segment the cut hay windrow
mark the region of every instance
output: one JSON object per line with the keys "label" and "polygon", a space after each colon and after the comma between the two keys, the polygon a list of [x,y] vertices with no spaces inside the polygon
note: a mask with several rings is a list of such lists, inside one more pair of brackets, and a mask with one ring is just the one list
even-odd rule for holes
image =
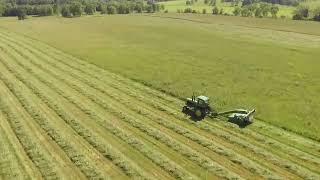
{"label": "cut hay windrow", "polygon": [[[14,63],[6,59],[2,59],[7,69],[11,69],[11,74],[21,81],[52,110],[73,129],[82,138],[101,154],[105,156],[106,149],[111,150],[115,157],[106,157],[130,177],[138,177],[125,165],[131,162],[130,155],[115,154],[113,146],[106,146],[106,140],[99,137],[105,129],[109,136],[112,136],[138,151],[155,164],[160,167],[173,177],[183,179],[187,177],[196,179],[195,172],[188,172],[189,168],[197,165],[213,174],[226,178],[248,178],[249,174],[265,178],[278,178],[283,177],[294,179],[298,178],[309,179],[320,179],[318,144],[309,139],[289,132],[283,131],[269,124],[254,124],[254,128],[240,129],[223,122],[208,122],[194,123],[180,113],[180,107],[183,102],[173,97],[101,69],[35,40],[19,36],[15,39],[0,32],[1,42],[5,45],[0,48],[14,60]],[[60,99],[75,108],[95,125],[90,125],[81,118],[77,119],[73,112],[68,112],[65,104],[59,105]],[[186,167],[175,162],[174,157],[180,157],[188,161],[192,166]],[[111,123],[109,117],[113,117],[117,120],[122,120],[115,124]],[[144,173],[146,166],[139,164],[138,170]],[[173,157],[164,155],[166,151],[175,153]],[[29,111],[29,115],[36,116],[42,113],[36,110],[34,115]],[[38,123],[45,131],[48,124],[42,125]],[[100,134],[92,130],[97,126]],[[50,137],[59,132],[54,130]],[[167,159],[169,163],[166,164],[162,161]],[[34,121],[44,120],[40,117]],[[138,135],[134,140],[128,139]],[[192,141],[187,148],[188,140]],[[90,101],[88,106],[84,100]],[[162,147],[155,150],[156,145]],[[159,162],[157,155],[163,160]],[[280,134],[279,141],[276,134]],[[258,129],[262,127],[262,133]],[[49,90],[51,94],[45,92]],[[80,127],[77,132],[76,127]],[[239,173],[242,169],[244,173]],[[210,166],[215,163],[213,168]],[[146,177],[145,173],[142,177]]]}
{"label": "cut hay windrow", "polygon": [[[55,60],[60,62],[71,67],[100,80],[104,80],[107,77],[113,77],[107,80],[109,85],[111,82],[108,80],[117,80],[114,82],[122,82],[122,85],[129,82],[130,86],[125,86],[131,88],[127,92],[129,95],[137,89],[142,89],[143,93],[152,95],[152,97],[156,97],[159,99],[165,100],[165,102],[158,101],[154,98],[152,98],[151,105],[156,103],[160,103],[160,106],[158,104],[158,108],[164,108],[168,110],[165,106],[161,107],[163,105],[170,106],[170,104],[177,104],[177,99],[168,96],[162,93],[141,85],[135,82],[131,82],[116,75],[105,71],[93,65],[90,65],[60,51],[42,43],[41,44],[41,48],[35,48],[41,52],[46,54],[50,54]],[[310,153],[314,151],[313,155],[319,155],[316,144],[314,142],[310,142],[308,146],[310,150]],[[287,143],[287,141],[291,139],[295,139],[294,136],[293,138],[285,139],[282,143],[295,147],[299,147],[299,144],[302,143],[308,142],[308,140],[295,143]],[[40,43],[38,41],[30,40],[34,42],[32,45],[36,46]],[[48,51],[44,52],[44,46]],[[70,61],[65,61],[65,59],[70,59]],[[120,86],[123,90],[124,86]],[[285,135],[289,134],[281,132]],[[302,151],[304,149],[298,148]],[[26,43],[30,43],[28,40]],[[56,56],[60,54],[62,56]],[[101,76],[103,73],[105,76]],[[151,98],[146,98],[149,99]],[[179,102],[181,105],[180,101]]]}
{"label": "cut hay windrow", "polygon": [[[147,146],[141,141],[139,139],[135,138],[130,134],[117,127],[109,122],[104,120],[104,127],[107,127],[109,131],[113,134],[121,139],[142,153],[170,174],[179,179],[197,179],[191,175],[173,162],[165,156],[158,152],[152,149]],[[50,100],[50,99],[45,92],[40,92],[36,86],[29,82],[30,81],[26,78],[16,70],[13,73],[14,69],[7,63],[6,64],[7,68],[11,70],[14,75],[20,80],[32,89],[34,93],[36,93],[39,97],[41,99],[45,102],[51,102],[46,105],[54,109],[53,110],[59,106],[57,102]],[[71,102],[82,110],[89,116],[94,119],[96,119],[95,112],[82,105],[81,103],[77,104],[73,102]],[[45,84],[51,87],[54,85],[46,80],[42,79],[41,80],[46,82]],[[69,101],[71,98],[66,96],[63,90],[59,92],[65,96]],[[30,73],[33,70],[28,69]],[[72,122],[76,121],[74,118]],[[108,122],[107,126],[105,124]],[[40,77],[38,77],[40,81]]]}
{"label": "cut hay windrow", "polygon": [[[290,165],[287,163],[285,165],[284,163],[282,167],[286,168],[286,170],[288,166],[293,167],[292,170],[290,167],[289,171],[291,171],[295,173],[297,173],[302,176],[306,176],[303,174],[305,174],[304,172],[299,170],[294,166]],[[262,174],[269,176],[270,176],[270,172],[265,172]],[[277,162],[275,162],[273,161],[275,165],[279,165],[279,161]],[[86,82],[87,84],[91,84],[91,82],[87,81]],[[98,101],[100,100],[96,98],[96,101]],[[240,162],[238,161],[233,161],[236,162]],[[280,163],[281,165],[281,160]],[[255,152],[257,152],[256,150]]]}
{"label": "cut hay windrow", "polygon": [[[191,160],[196,162],[198,165],[207,169],[222,177],[232,178],[232,176],[237,177],[237,175],[233,175],[221,166],[213,161],[188,147],[174,140],[170,137],[163,133],[149,126],[144,125],[132,117],[131,118],[125,117],[125,115],[117,110],[106,103],[100,104],[103,108],[124,120],[135,127],[139,129],[143,132],[167,145],[169,147],[180,153],[185,156]],[[100,99],[85,91],[86,88],[79,87],[79,86],[71,82],[70,87],[83,94],[89,98],[94,102],[99,102]],[[70,97],[65,96],[62,89],[59,90],[53,82],[50,86],[70,101],[76,101],[74,100],[70,100]],[[89,109],[84,110],[84,112],[90,112],[89,114],[95,113]],[[42,79],[41,81],[45,83],[51,83],[46,80]],[[48,69],[44,69],[45,72],[52,72]],[[59,80],[66,81],[60,77]],[[44,67],[39,66],[40,69]],[[32,72],[30,69],[27,71]],[[79,104],[79,102],[73,104]],[[40,76],[36,75],[38,76],[40,80]]]}
{"label": "cut hay windrow", "polygon": [[[11,179],[15,178],[20,179],[26,179],[31,178],[24,170],[21,165],[21,161],[18,159],[16,154],[17,152],[13,149],[10,141],[6,135],[7,135],[4,131],[3,127],[0,124],[0,140],[1,138],[0,145],[0,178],[7,179]],[[1,109],[0,111],[0,121],[7,121],[4,116],[1,112]]]}
{"label": "cut hay windrow", "polygon": [[[40,171],[44,179],[59,179],[59,177],[54,166],[51,163],[49,159],[45,153],[41,151],[41,146],[32,139],[36,137],[30,137],[30,135],[28,131],[21,121],[24,120],[16,114],[20,114],[12,109],[13,106],[7,103],[7,100],[0,98],[0,109],[2,112],[7,118],[11,127],[12,128],[23,147],[27,155]],[[0,71],[0,77],[1,81],[8,81],[7,78],[6,80]]]}
{"label": "cut hay windrow", "polygon": [[[78,79],[80,81],[82,80],[93,88],[111,97],[118,102],[126,103],[126,107],[134,111],[138,114],[141,114],[146,117],[155,121],[159,124],[164,126],[187,138],[196,142],[204,147],[208,148],[219,154],[227,157],[233,162],[237,163],[241,162],[242,166],[252,172],[258,175],[265,176],[268,178],[279,178],[274,174],[270,171],[247,159],[222,146],[220,146],[207,139],[196,134],[190,131],[164,119],[153,115],[149,112],[139,107],[141,106],[136,106],[135,104],[131,104],[130,101],[120,97],[120,95],[114,95],[110,94],[107,89],[100,88],[94,81],[87,80],[83,77],[76,76],[72,74],[71,76]],[[109,101],[107,103],[101,100],[97,97],[93,97],[94,101],[104,107],[108,106],[108,104],[113,104]],[[47,72],[52,70],[46,69],[42,69]],[[42,65],[38,65],[39,68],[44,68]],[[53,74],[54,76],[58,75]],[[95,95],[91,95],[91,97],[93,96]],[[109,111],[111,110],[107,109]]]}
{"label": "cut hay windrow", "polygon": [[[64,120],[74,131],[82,137],[91,145],[99,151],[103,156],[107,158],[113,162],[120,168],[129,176],[134,178],[143,179],[149,179],[142,170],[138,168],[123,155],[117,151],[109,145],[101,142],[100,138],[92,135],[92,133],[77,122],[76,118],[71,116],[62,109],[60,108],[59,104],[49,97],[43,98],[45,93],[44,92],[40,92],[39,87],[35,86],[28,81],[24,78],[21,79],[17,78],[27,85],[44,103],[45,103],[56,112],[58,116]],[[85,158],[85,156],[81,155],[79,151],[74,148],[65,140],[63,136],[59,135],[56,130],[49,126],[48,121],[44,115],[38,110],[30,104],[26,104],[25,106],[27,110],[34,118],[45,131],[57,142],[70,158],[73,163],[77,165],[80,170],[89,178],[107,178],[100,175],[94,167],[90,165],[90,161]],[[21,98],[22,103],[29,103],[23,99],[22,93],[17,90],[19,89],[11,89],[11,91],[16,93],[15,95]],[[14,73],[10,66],[4,62],[1,63],[5,64],[9,71],[17,77],[21,77],[16,68]],[[9,85],[14,86],[14,83]]]}
{"label": "cut hay windrow", "polygon": [[[75,58],[45,44],[35,40],[31,40],[31,39],[27,37],[23,37],[11,32],[4,32],[1,34],[6,34],[6,38],[10,38],[10,36],[14,36],[18,39],[24,42],[34,48],[46,54],[50,54],[50,56],[55,57],[63,62],[73,66],[76,68],[84,67],[82,69],[84,72],[92,74],[99,77],[99,79],[104,80],[104,79],[109,80],[105,77],[111,77],[116,80],[120,82],[124,82],[137,89],[143,89],[143,94],[147,94],[152,91],[152,99],[154,100],[161,96],[166,103],[165,103],[168,107],[174,104],[177,105],[182,102],[175,98],[171,97],[166,94],[156,91],[137,83],[132,82],[122,78],[117,75],[108,72],[100,68],[93,65],[89,65],[88,63],[78,60],[80,59]],[[303,150],[304,145],[305,149],[312,152],[316,155],[319,154],[319,143],[309,141],[309,139],[293,134],[293,138],[285,138],[282,142],[286,145],[299,148],[302,144],[302,148],[299,149]],[[296,139],[295,137],[301,138],[305,140],[299,141],[291,141]],[[288,133],[284,131],[281,132],[288,135],[293,133]],[[275,126],[270,125],[271,128]],[[174,105],[173,108],[177,108]],[[70,61],[65,61],[68,59]],[[278,137],[281,138],[282,136]],[[259,131],[256,132],[259,133]]]}
{"label": "cut hay windrow", "polygon": [[89,161],[91,160],[86,159],[85,156],[80,153],[79,150],[70,145],[70,144],[66,138],[66,137],[60,135],[58,131],[51,127],[49,122],[45,115],[35,107],[31,101],[25,97],[23,92],[17,86],[9,81],[9,80],[2,76],[3,77],[1,77],[4,83],[8,86],[11,91],[17,98],[25,109],[33,118],[39,125],[61,148],[67,155],[74,164],[89,178],[98,178],[103,179],[104,177],[98,172],[96,168],[93,167],[91,162]]}

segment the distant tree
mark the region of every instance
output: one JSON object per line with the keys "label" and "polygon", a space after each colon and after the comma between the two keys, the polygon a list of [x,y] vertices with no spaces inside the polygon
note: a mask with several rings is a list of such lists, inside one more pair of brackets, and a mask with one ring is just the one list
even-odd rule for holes
{"label": "distant tree", "polygon": [[204,4],[208,4],[209,2],[209,0],[204,0]]}
{"label": "distant tree", "polygon": [[42,5],[38,6],[38,15],[41,16],[49,16],[53,15],[53,9],[51,5]]}
{"label": "distant tree", "polygon": [[136,11],[138,13],[142,13],[144,8],[143,2],[137,2],[134,7],[134,11]]}
{"label": "distant tree", "polygon": [[146,7],[146,12],[149,13],[153,13],[154,11],[152,5],[148,4]]}
{"label": "distant tree", "polygon": [[190,8],[186,8],[185,10],[184,8],[184,13],[192,13],[192,9]]}
{"label": "distant tree", "polygon": [[219,14],[219,11],[218,7],[214,6],[212,10],[212,14],[216,15]]}
{"label": "distant tree", "polygon": [[181,13],[181,10],[179,9],[177,9],[177,13]]}
{"label": "distant tree", "polygon": [[160,10],[165,10],[165,5],[163,4],[160,5]]}
{"label": "distant tree", "polygon": [[294,12],[294,14],[293,19],[296,20],[300,20],[305,19],[309,17],[309,14],[310,10],[308,6],[305,6],[301,5],[299,6],[298,6]]}
{"label": "distant tree", "polygon": [[273,18],[277,18],[277,14],[279,11],[279,10],[278,6],[272,6],[270,10],[271,14]]}
{"label": "distant tree", "polygon": [[18,20],[22,20],[26,19],[27,15],[26,8],[24,7],[19,7],[16,9],[17,17],[18,15]]}
{"label": "distant tree", "polygon": [[242,6],[246,6],[252,4],[253,2],[253,0],[243,0],[242,2]]}
{"label": "distant tree", "polygon": [[318,21],[320,21],[320,6],[316,8],[315,8],[313,12],[313,16],[314,14],[313,19],[313,20]]}
{"label": "distant tree", "polygon": [[192,10],[192,13],[196,14],[198,12],[196,10]]}
{"label": "distant tree", "polygon": [[84,8],[84,12],[89,15],[93,15],[95,13],[96,9],[96,5],[93,3],[87,2],[89,3],[86,3]]}
{"label": "distant tree", "polygon": [[189,0],[187,0],[186,3],[187,6],[190,6],[191,5],[191,1]]}
{"label": "distant tree", "polygon": [[107,8],[107,14],[116,14],[117,13],[117,9],[115,5],[108,5]]}
{"label": "distant tree", "polygon": [[69,7],[70,11],[73,16],[81,16],[83,11],[83,7],[81,3],[77,1],[73,1],[70,5]]}
{"label": "distant tree", "polygon": [[168,12],[167,8],[164,12],[164,13],[168,13]]}
{"label": "distant tree", "polygon": [[237,6],[236,6],[233,11],[233,13],[235,16],[239,16],[241,12],[241,8]]}
{"label": "distant tree", "polygon": [[0,16],[3,16],[5,12],[6,8],[5,10],[6,7],[5,2],[2,0],[0,0]]}
{"label": "distant tree", "polygon": [[224,13],[224,9],[222,7],[219,12],[220,15],[223,15]]}
{"label": "distant tree", "polygon": [[63,7],[62,5],[61,11],[61,15],[64,17],[71,17],[72,15],[70,10],[69,5],[64,5]]}
{"label": "distant tree", "polygon": [[53,14],[59,14],[59,8],[58,4],[55,4],[52,6],[53,10]]}
{"label": "distant tree", "polygon": [[210,3],[211,6],[216,6],[216,0],[211,0]]}
{"label": "distant tree", "polygon": [[105,4],[101,4],[99,7],[100,13],[103,14],[107,14],[108,10],[107,12],[107,5]]}
{"label": "distant tree", "polygon": [[207,13],[206,9],[202,9],[202,14],[206,14]]}
{"label": "distant tree", "polygon": [[260,3],[260,7],[262,12],[262,15],[265,17],[267,17],[270,11],[271,6],[269,5],[271,4],[265,3]]}
{"label": "distant tree", "polygon": [[255,9],[255,17],[260,17],[261,19],[262,15],[262,9],[259,7]]}
{"label": "distant tree", "polygon": [[247,6],[246,6],[242,8],[241,11],[241,16],[246,17],[252,16],[252,13]]}

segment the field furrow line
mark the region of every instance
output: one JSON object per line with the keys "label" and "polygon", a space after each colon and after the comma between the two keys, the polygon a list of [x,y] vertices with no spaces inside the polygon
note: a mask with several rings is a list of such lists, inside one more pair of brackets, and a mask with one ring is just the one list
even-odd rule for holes
{"label": "field furrow line", "polygon": [[[126,142],[142,153],[144,154],[154,162],[167,171],[175,177],[181,179],[187,179],[192,178],[197,179],[191,175],[187,172],[170,160],[164,156],[160,153],[151,149],[139,140],[140,139],[133,138],[131,134],[129,134],[121,129],[122,128],[117,127],[111,123],[106,123],[108,124],[103,126],[108,128],[108,130],[118,137]],[[44,92],[40,92],[35,86],[30,83],[27,79],[23,78],[22,74],[15,73],[16,77],[23,82],[28,85],[32,89],[37,92],[37,93],[41,99],[45,101],[50,102],[48,105],[52,104],[56,106],[51,108],[54,108],[59,107],[56,102],[51,101],[46,95]],[[77,103],[73,103],[91,117],[94,117],[95,112],[86,107],[82,107],[82,109]],[[52,87],[51,83],[42,79],[42,82],[46,84],[50,87]],[[62,94],[66,93],[62,90],[59,90],[61,94]],[[104,124],[109,121],[103,120]],[[70,99],[69,97],[63,96],[66,98]],[[74,118],[73,122],[76,121]]]}
{"label": "field furrow line", "polygon": [[[122,82],[126,82],[123,84],[128,84],[128,80],[124,80],[119,77],[116,75],[105,71],[100,68],[96,67],[93,65],[88,65],[88,63],[82,62],[75,58],[69,55],[67,55],[47,45],[43,45],[46,47],[50,50],[48,54],[51,54],[51,51],[61,55],[67,58],[72,59],[72,62],[71,61],[69,62],[65,61],[61,62],[74,68],[80,70],[85,73],[92,75],[94,77],[99,77],[100,80],[105,78],[101,78],[101,74],[106,74],[106,76],[104,77],[110,77],[110,76],[117,79],[117,81]],[[161,104],[165,104],[168,106],[177,102],[177,99],[169,96],[161,92],[156,91],[147,87],[142,86],[139,84],[135,82],[130,82],[130,85],[134,86],[137,89],[143,89],[144,94],[148,93],[152,93],[152,97],[157,97],[162,99],[166,101],[165,103],[161,103]],[[316,148],[313,147],[318,147],[320,150],[320,146],[316,146],[318,144],[311,141],[308,146],[312,150]],[[72,63],[78,63],[83,66],[86,67],[81,69],[82,68],[75,67]],[[285,143],[290,146],[294,144],[297,149],[297,143],[286,143],[286,141],[282,143]],[[316,149],[314,155],[319,155],[318,150]],[[177,104],[181,106],[182,101]],[[308,153],[313,151],[308,151],[309,152],[304,151],[304,153]],[[93,72],[88,71],[92,68]],[[303,138],[303,139],[307,140],[308,143],[309,139]],[[305,141],[301,141],[298,143],[304,142],[305,144]],[[302,138],[301,136],[295,135],[296,136]],[[288,133],[281,133],[284,134],[290,134]],[[293,138],[288,138],[291,139],[295,139]],[[36,42],[36,44],[38,43],[40,42]]]}

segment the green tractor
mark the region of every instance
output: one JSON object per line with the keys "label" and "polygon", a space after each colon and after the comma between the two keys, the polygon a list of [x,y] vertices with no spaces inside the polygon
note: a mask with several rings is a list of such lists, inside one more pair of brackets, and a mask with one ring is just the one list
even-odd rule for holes
{"label": "green tractor", "polygon": [[213,112],[211,107],[210,106],[210,101],[208,97],[204,96],[201,96],[195,97],[193,94],[192,98],[187,98],[186,105],[183,107],[182,112],[191,116],[195,118],[202,119],[209,115],[211,115]]}
{"label": "green tractor", "polygon": [[192,98],[187,98],[186,104],[185,105],[182,110],[182,112],[196,119],[203,119],[206,117],[217,118],[215,117],[222,116],[228,118],[229,121],[232,122],[239,124],[249,124],[253,122],[253,114],[255,113],[255,109],[251,110],[239,109],[232,110],[221,112],[217,112],[214,108],[210,106],[210,99],[207,97],[202,95],[197,97],[196,98],[193,94]]}

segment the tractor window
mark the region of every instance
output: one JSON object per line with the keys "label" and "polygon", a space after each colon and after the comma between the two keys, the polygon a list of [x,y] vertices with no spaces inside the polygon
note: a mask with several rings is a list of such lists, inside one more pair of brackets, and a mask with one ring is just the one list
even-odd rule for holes
{"label": "tractor window", "polygon": [[200,105],[204,105],[205,103],[203,100],[199,99],[198,100],[198,104]]}

